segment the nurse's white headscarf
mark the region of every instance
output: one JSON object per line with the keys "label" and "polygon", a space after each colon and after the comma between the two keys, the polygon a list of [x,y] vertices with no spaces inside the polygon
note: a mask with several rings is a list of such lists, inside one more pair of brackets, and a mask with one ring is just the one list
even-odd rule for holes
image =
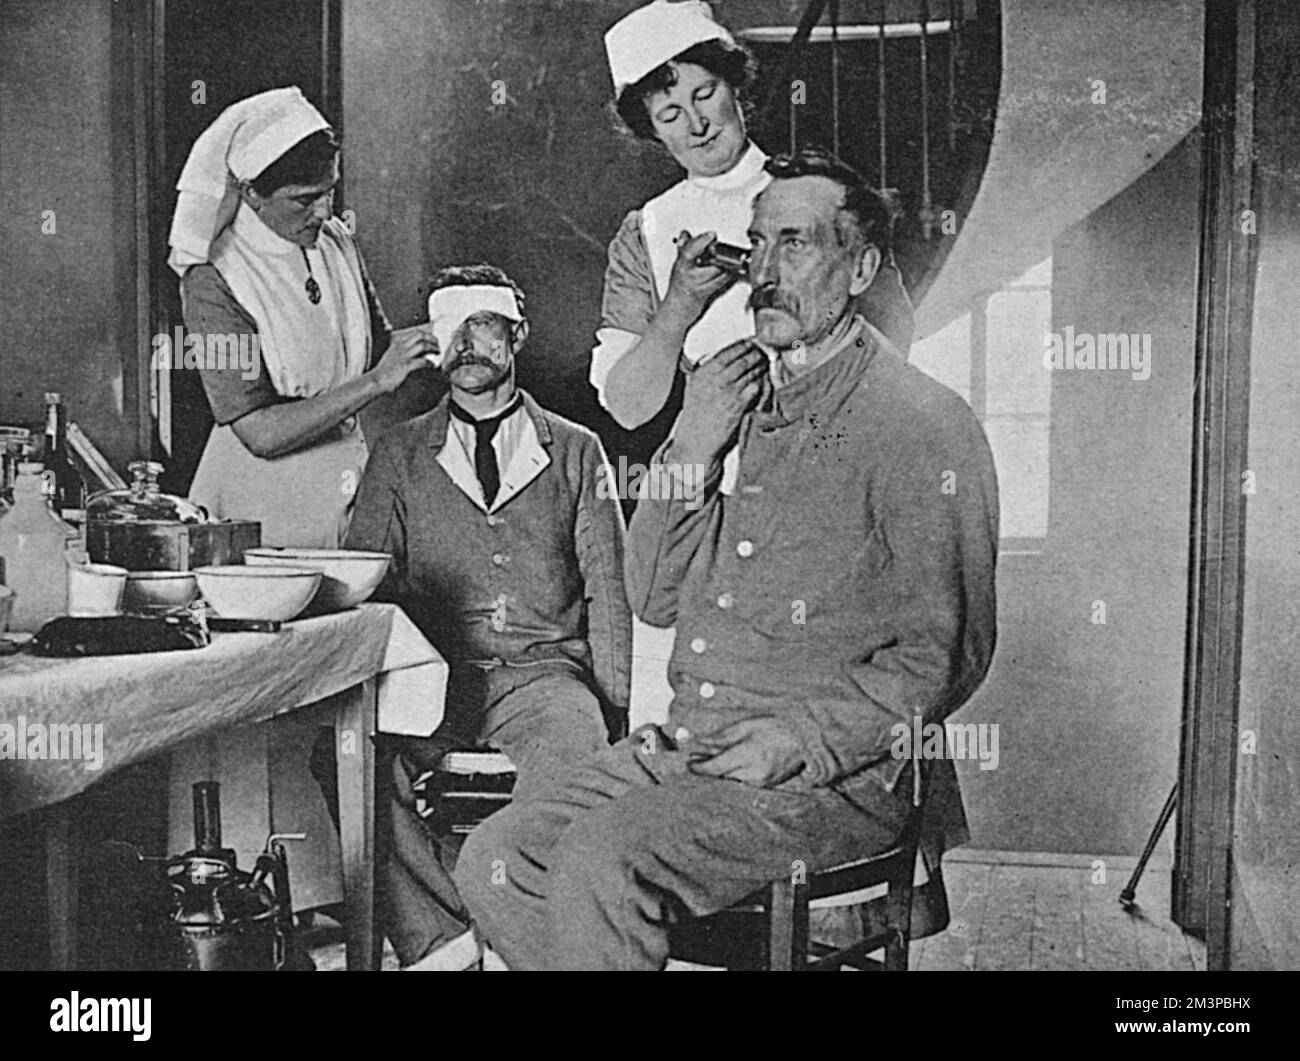
{"label": "nurse's white headscarf", "polygon": [[237,182],[251,180],[303,139],[330,126],[317,109],[308,101],[297,86],[267,91],[240,101],[227,108],[196,140],[178,181],[178,198],[169,237],[169,266],[180,276],[191,266],[208,262],[212,244],[234,219],[240,200]]}

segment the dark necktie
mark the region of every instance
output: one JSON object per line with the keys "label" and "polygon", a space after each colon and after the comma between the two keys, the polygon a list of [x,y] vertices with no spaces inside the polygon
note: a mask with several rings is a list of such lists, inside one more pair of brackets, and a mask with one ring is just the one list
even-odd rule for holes
{"label": "dark necktie", "polygon": [[476,474],[483,492],[486,504],[490,509],[500,488],[500,475],[493,440],[501,424],[515,412],[521,402],[517,396],[502,412],[489,419],[478,420],[456,403],[449,400],[449,409],[452,416],[474,428],[475,435],[474,461]]}

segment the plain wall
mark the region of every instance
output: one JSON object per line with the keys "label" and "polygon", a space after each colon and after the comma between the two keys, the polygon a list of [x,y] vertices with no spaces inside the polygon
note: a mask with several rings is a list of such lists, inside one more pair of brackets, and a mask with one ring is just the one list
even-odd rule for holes
{"label": "plain wall", "polygon": [[[982,772],[972,763],[959,764],[976,848],[1136,855],[1176,777],[1182,693],[1190,491],[1190,428],[1198,232],[1198,137],[1191,136],[1130,187],[1059,238],[1053,249],[1053,331],[1150,333],[1152,372],[1144,382],[1116,370],[1051,373],[1050,495],[1048,536],[1040,555],[1003,555],[999,571],[999,644],[989,679],[957,719],[1000,724],[1000,768]],[[1098,601],[1105,605],[1105,624],[1094,622]]]}
{"label": "plain wall", "polygon": [[[71,416],[121,472],[136,455],[136,259],[129,51],[124,45],[111,0],[75,0],[54,4],[40,0],[7,0],[0,8],[0,243],[4,249],[0,257],[0,424],[43,425],[45,391],[62,392]],[[44,211],[53,211],[54,233],[43,233]]]}

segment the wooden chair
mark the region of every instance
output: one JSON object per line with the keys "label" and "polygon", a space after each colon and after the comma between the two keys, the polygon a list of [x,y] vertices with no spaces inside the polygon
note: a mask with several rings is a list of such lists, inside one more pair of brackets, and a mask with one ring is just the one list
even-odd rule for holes
{"label": "wooden chair", "polygon": [[[465,748],[450,751],[442,757],[437,767],[422,774],[414,784],[417,811],[440,836],[465,836],[486,818],[509,803],[517,777],[515,767],[503,752],[485,748]],[[602,704],[602,711],[611,743],[626,737],[628,721],[627,713]]]}
{"label": "wooden chair", "polygon": [[[896,844],[884,852],[806,875],[806,879],[782,878],[724,912],[675,925],[671,935],[673,958],[734,969],[801,970],[832,970],[847,967],[875,971],[907,971],[911,929],[912,906],[919,840],[923,824],[929,764],[923,761],[913,788],[913,809]],[[448,752],[435,770],[427,771],[416,783],[417,809],[440,836],[462,836],[509,802],[515,779],[514,767],[503,753],[482,748]],[[810,910],[849,906],[877,910],[883,905],[882,918],[864,918],[866,937],[840,949],[809,940]],[[618,732],[617,719],[608,719],[612,735]],[[883,960],[870,956],[883,948]],[[883,887],[884,899],[873,898]]]}
{"label": "wooden chair", "polygon": [[[885,852],[805,875],[781,878],[726,911],[676,925],[671,935],[672,957],[689,962],[738,969],[826,971],[848,967],[872,971],[907,971],[911,929],[912,905],[919,841],[924,817],[928,763],[923,762],[913,790],[913,809],[897,843]],[[869,899],[884,887],[883,919],[864,918],[865,938],[841,948],[809,941],[810,910],[846,906],[870,908]],[[869,955],[883,949],[883,960]]]}
{"label": "wooden chair", "polygon": [[422,774],[414,784],[417,811],[439,835],[465,836],[486,818],[509,803],[517,776],[515,767],[504,753],[488,749],[463,749],[449,752],[443,756],[437,767]]}

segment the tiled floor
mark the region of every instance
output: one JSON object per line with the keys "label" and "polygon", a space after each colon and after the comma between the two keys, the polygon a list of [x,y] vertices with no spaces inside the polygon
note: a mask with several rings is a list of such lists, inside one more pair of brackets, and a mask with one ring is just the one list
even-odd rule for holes
{"label": "tiled floor", "polygon": [[[1184,933],[1169,920],[1170,872],[1159,865],[1148,867],[1137,890],[1138,907],[1129,914],[1116,901],[1133,868],[1135,859],[957,850],[945,857],[944,872],[953,919],[944,933],[912,943],[911,968],[918,970],[1205,970],[1205,945]],[[322,916],[307,941],[320,971],[344,969],[342,932]],[[396,956],[385,942],[383,969],[397,970]]]}

